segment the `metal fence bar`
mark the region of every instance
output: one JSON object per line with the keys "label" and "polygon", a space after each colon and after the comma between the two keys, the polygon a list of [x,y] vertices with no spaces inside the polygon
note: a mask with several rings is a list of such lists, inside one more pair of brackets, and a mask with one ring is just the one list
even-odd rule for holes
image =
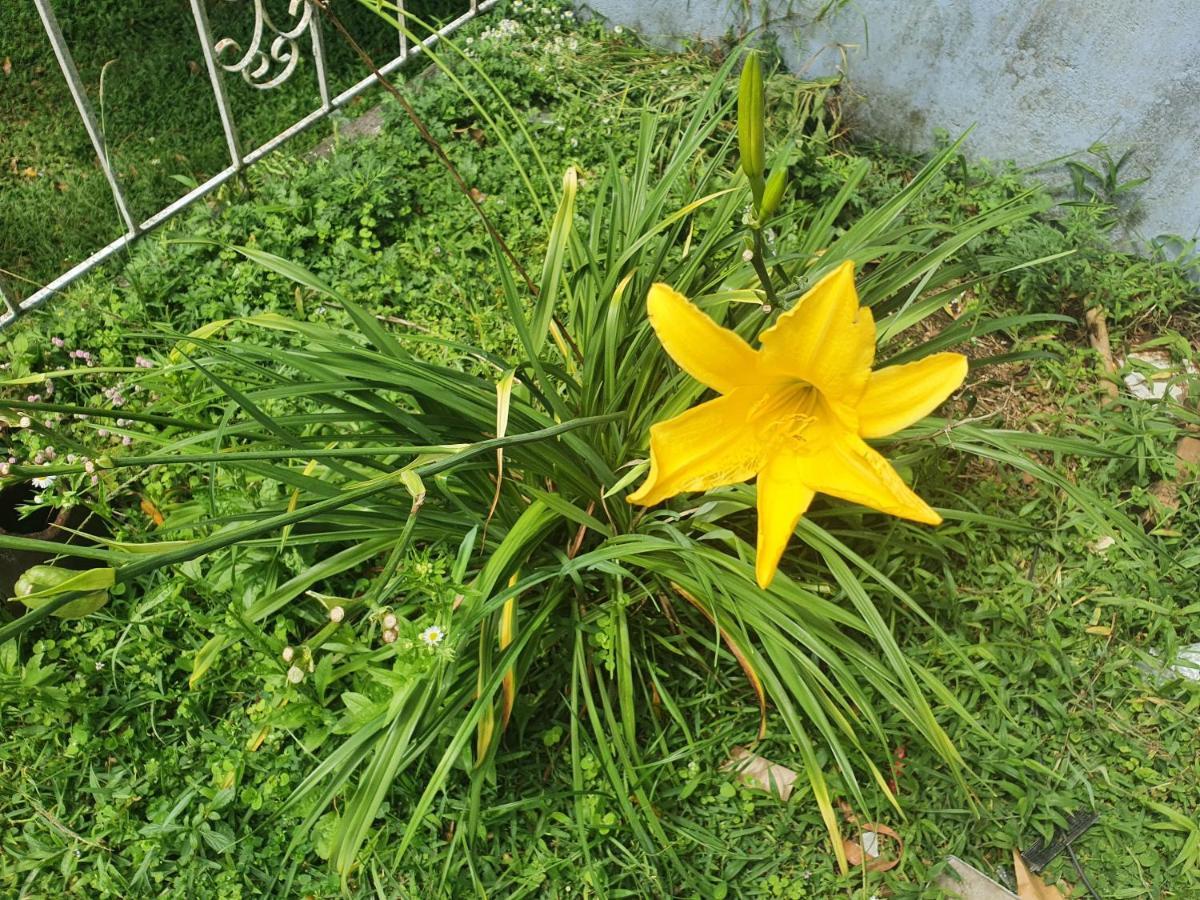
{"label": "metal fence bar", "polygon": [[205,0],[190,0],[191,7],[204,58],[232,164],[237,167],[242,165],[243,157],[234,120],[226,92],[222,74],[213,47],[214,42],[205,4]]}
{"label": "metal fence bar", "polygon": [[[18,315],[32,311],[69,285],[131,244],[141,235],[157,227],[185,208],[237,175],[240,170],[268,155],[292,137],[306,130],[336,110],[341,109],[378,82],[379,78],[371,73],[331,99],[329,104],[310,113],[257,148],[244,154],[240,163],[229,166],[145,220],[137,228],[115,240],[73,267],[21,302],[15,312],[11,310],[0,317],[0,330],[12,323]],[[500,0],[480,0],[476,9],[459,16],[424,39],[407,53],[393,59],[379,68],[379,75],[386,77],[399,68],[410,58],[433,46],[442,38],[452,33],[476,15],[493,8]],[[35,0],[41,5],[45,0]]]}
{"label": "metal fence bar", "polygon": [[137,234],[137,226],[129,210],[120,184],[108,158],[104,141],[85,89],[51,6],[49,0],[35,0],[36,7],[59,64],[112,192],[115,205],[130,235]]}
{"label": "metal fence bar", "polygon": [[332,111],[332,101],[330,96],[328,80],[328,73],[321,19],[319,12],[314,18],[310,26],[314,59],[316,66],[316,74],[322,109],[326,112]]}
{"label": "metal fence bar", "polygon": [[19,313],[19,308],[4,290],[2,285],[0,285],[0,298],[7,310],[7,317],[15,318]]}
{"label": "metal fence bar", "polygon": [[396,4],[400,47],[400,54],[398,58],[405,60],[407,59],[409,50],[408,45],[408,36],[405,6],[405,0],[395,0]]}

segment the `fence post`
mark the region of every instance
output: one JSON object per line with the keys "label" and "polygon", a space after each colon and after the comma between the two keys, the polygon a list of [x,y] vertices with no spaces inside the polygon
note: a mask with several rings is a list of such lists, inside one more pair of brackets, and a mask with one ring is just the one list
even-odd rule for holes
{"label": "fence post", "polygon": [[240,169],[243,162],[243,155],[221,73],[213,47],[213,38],[204,0],[190,0],[191,7],[206,66],[208,72],[232,164]]}
{"label": "fence post", "polygon": [[114,202],[130,236],[138,235],[139,229],[129,210],[120,184],[108,158],[104,140],[83,84],[57,21],[49,0],[33,0],[68,86],[114,197]]}

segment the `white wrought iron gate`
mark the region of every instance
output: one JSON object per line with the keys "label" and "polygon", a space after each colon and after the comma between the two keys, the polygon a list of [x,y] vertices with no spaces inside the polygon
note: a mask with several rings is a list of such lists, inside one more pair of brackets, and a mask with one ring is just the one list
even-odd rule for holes
{"label": "white wrought iron gate", "polygon": [[[379,80],[374,72],[336,95],[331,95],[320,10],[312,0],[289,0],[286,24],[276,24],[263,0],[252,0],[254,20],[249,40],[243,43],[232,37],[214,38],[205,0],[189,0],[197,36],[218,112],[230,161],[227,167],[142,221],[133,216],[119,177],[109,158],[98,120],[56,17],[51,0],[33,0],[109,187],[125,233],[19,302],[0,289],[0,330],[14,322],[20,315],[38,307],[86,273],[300,133],[345,106]],[[305,52],[310,52],[315,66],[318,102],[315,109],[257,147],[248,150],[243,146],[225,89],[225,77],[237,73],[252,87],[266,91],[288,80]],[[463,0],[464,12],[418,42],[410,42],[406,29],[398,29],[398,54],[379,67],[379,75],[388,76],[416,55],[495,5],[500,0]],[[399,20],[404,22],[404,0],[392,0],[400,12]]]}

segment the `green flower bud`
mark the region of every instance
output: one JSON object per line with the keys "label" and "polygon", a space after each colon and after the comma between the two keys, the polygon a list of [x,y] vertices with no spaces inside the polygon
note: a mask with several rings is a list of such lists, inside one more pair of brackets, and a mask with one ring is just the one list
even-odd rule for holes
{"label": "green flower bud", "polygon": [[765,164],[765,117],[761,62],[757,51],[749,51],[740,78],[738,109],[738,130],[741,165],[750,181],[757,208],[761,205]]}
{"label": "green flower bud", "polygon": [[772,172],[766,183],[759,213],[759,220],[764,222],[772,216],[777,210],[787,184],[788,171],[787,166],[781,163]]}

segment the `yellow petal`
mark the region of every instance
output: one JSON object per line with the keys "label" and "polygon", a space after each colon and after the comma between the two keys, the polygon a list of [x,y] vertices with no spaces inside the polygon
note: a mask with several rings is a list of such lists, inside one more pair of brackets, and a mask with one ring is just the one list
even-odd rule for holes
{"label": "yellow petal", "polygon": [[769,459],[758,477],[757,490],[758,524],[757,529],[756,578],[761,588],[767,588],[773,579],[780,559],[795,529],[797,523],[812,501],[815,493],[799,478],[802,468],[792,454],[779,454]]}
{"label": "yellow petal", "polygon": [[739,335],[720,326],[685,297],[664,283],[656,283],[649,289],[647,307],[649,319],[663,347],[681,368],[698,381],[723,394],[754,381],[753,375],[758,367],[758,355]]}
{"label": "yellow petal", "polygon": [[694,407],[674,418],[650,427],[651,466],[647,479],[636,492],[628,496],[627,501],[649,506],[685,491],[701,491],[746,480],[757,472],[759,465],[759,447],[748,421],[748,411],[755,398],[745,396],[747,389],[742,389]]}
{"label": "yellow petal", "polygon": [[884,368],[872,373],[858,406],[859,430],[863,437],[883,437],[904,428],[929,414],[963,383],[968,369],[966,356],[956,353],[937,353],[912,363]]}
{"label": "yellow petal", "polygon": [[846,433],[821,452],[803,459],[802,477],[807,485],[818,492],[834,496],[896,516],[935,525],[942,521],[941,517],[907,486],[889,462],[855,435]]}
{"label": "yellow petal", "polygon": [[870,310],[859,306],[853,277],[854,267],[852,261],[847,261],[824,277],[769,329],[761,335],[763,369],[814,384],[833,404],[854,407],[863,393],[874,357],[875,343],[875,327]]}

